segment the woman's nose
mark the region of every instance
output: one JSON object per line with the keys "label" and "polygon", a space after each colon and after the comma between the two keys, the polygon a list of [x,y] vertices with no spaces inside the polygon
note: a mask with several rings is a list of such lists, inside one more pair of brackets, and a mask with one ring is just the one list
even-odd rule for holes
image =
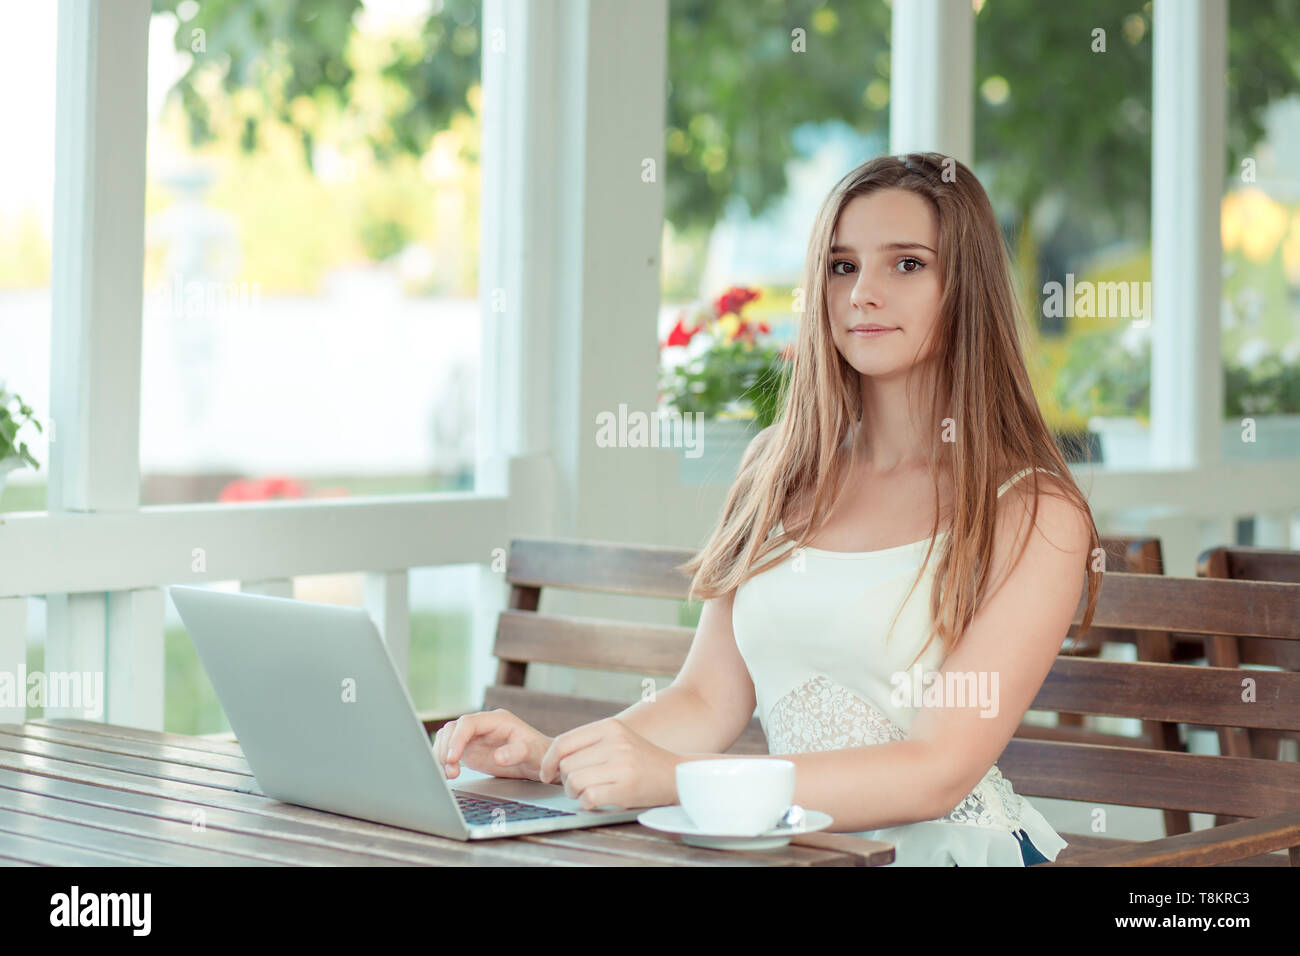
{"label": "woman's nose", "polygon": [[873,286],[864,278],[855,284],[851,297],[851,304],[858,309],[864,309],[867,305],[880,306],[880,300]]}

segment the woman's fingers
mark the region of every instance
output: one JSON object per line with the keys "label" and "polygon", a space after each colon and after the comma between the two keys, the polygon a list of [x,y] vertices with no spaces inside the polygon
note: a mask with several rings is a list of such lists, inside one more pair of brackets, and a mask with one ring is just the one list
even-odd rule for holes
{"label": "woman's fingers", "polygon": [[461,762],[476,770],[491,772],[501,771],[510,776],[509,768],[515,768],[528,777],[533,775],[528,766],[540,760],[541,753],[535,753],[539,746],[536,740],[540,734],[513,714],[503,709],[464,715],[443,725],[434,736],[433,748],[436,760],[441,764],[447,777],[457,777]]}
{"label": "woman's fingers", "polygon": [[522,741],[512,740],[494,751],[494,758],[499,765],[512,765],[523,761],[527,755],[527,748]]}
{"label": "woman's fingers", "polygon": [[588,745],[579,750],[573,751],[556,763],[551,782],[556,783],[566,782],[568,778],[580,770],[605,763],[607,758],[600,752],[599,746]]}
{"label": "woman's fingers", "polygon": [[468,749],[473,745],[489,747],[510,743],[511,733],[510,715],[503,715],[497,712],[481,712],[459,718],[447,741],[446,752],[442,762],[453,767],[460,761]]}
{"label": "woman's fingers", "polygon": [[448,743],[451,734],[454,730],[455,720],[452,720],[443,725],[435,734],[433,747],[435,756],[439,763],[445,763]]}

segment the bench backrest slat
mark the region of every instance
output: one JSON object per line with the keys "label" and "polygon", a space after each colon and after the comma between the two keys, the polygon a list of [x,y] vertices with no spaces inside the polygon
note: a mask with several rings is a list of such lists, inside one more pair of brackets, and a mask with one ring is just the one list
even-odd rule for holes
{"label": "bench backrest slat", "polygon": [[1107,804],[1168,809],[1246,817],[1258,817],[1300,808],[1300,764],[1241,757],[1166,752],[1159,750],[1115,747],[1013,738],[996,763],[1018,794]]}
{"label": "bench backrest slat", "polygon": [[[1197,573],[1199,577],[1256,581],[1300,583],[1300,551],[1239,546],[1227,546],[1207,550],[1200,555],[1197,562]],[[1243,637],[1237,640],[1216,640],[1207,643],[1210,662],[1233,666],[1243,663],[1275,666],[1300,672],[1300,644],[1286,644],[1250,637]]]}
{"label": "bench backrest slat", "polygon": [[[1062,657],[1057,660],[1033,703],[1033,709],[1198,724],[1293,730],[1300,729],[1300,674],[1212,667],[1187,668],[1181,665]],[[689,628],[504,610],[500,616],[494,655],[505,660],[671,677],[678,673],[689,651],[694,632]],[[1243,702],[1242,680],[1247,677],[1254,682],[1254,702]]]}

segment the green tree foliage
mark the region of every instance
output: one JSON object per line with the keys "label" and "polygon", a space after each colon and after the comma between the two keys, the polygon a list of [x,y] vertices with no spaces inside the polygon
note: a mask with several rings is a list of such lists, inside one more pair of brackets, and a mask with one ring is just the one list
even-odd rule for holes
{"label": "green tree foliage", "polygon": [[[304,157],[310,157],[317,113],[293,110],[300,96],[344,110],[355,75],[346,55],[355,19],[364,6],[359,0],[205,0],[200,4],[179,0],[153,0],[154,13],[193,14],[181,23],[175,37],[176,49],[191,54],[193,61],[172,92],[183,101],[195,146],[213,137],[209,97],[251,90],[262,98],[263,112],[293,126],[303,137]],[[400,81],[406,95],[392,106],[391,121],[369,135],[378,159],[400,152],[422,155],[434,133],[447,127],[456,111],[469,112],[468,95],[480,78],[479,0],[444,0],[441,11],[428,19],[419,33],[396,45],[384,74]],[[247,115],[243,144],[251,152],[258,144],[258,115]],[[219,95],[203,79],[211,70],[219,74]]]}
{"label": "green tree foliage", "polygon": [[[756,216],[786,192],[785,166],[796,152],[789,133],[798,125],[836,119],[865,132],[882,131],[891,95],[909,96],[889,88],[890,7],[881,0],[670,0],[665,189],[667,218],[680,232],[707,229],[722,216],[727,202],[738,195]],[[1094,227],[1093,241],[1143,232],[1150,216],[1152,11],[1150,2],[1095,0],[1086,4],[1044,4],[1039,0],[985,0],[976,22],[976,157],[995,171],[991,190],[1011,205],[1021,223],[1050,195],[1064,203],[1063,218],[1077,227]],[[215,63],[225,94],[250,87],[262,94],[272,115],[294,123],[291,103],[300,96],[346,102],[352,77],[344,52],[362,0],[204,0],[176,34],[177,49],[192,50],[195,29],[203,29],[206,48],[177,86],[197,140],[205,136],[208,107],[198,73]],[[385,72],[408,91],[383,128],[370,134],[378,156],[401,151],[419,154],[456,111],[463,111],[480,76],[481,0],[446,0],[410,39],[397,45]],[[1300,87],[1300,30],[1300,0],[1232,0],[1230,7],[1227,163],[1231,173],[1260,139],[1265,106]],[[154,0],[154,11],[176,11],[184,0]],[[1096,29],[1106,30],[1106,52],[1093,52]],[[256,118],[249,118],[246,142],[256,143]]]}

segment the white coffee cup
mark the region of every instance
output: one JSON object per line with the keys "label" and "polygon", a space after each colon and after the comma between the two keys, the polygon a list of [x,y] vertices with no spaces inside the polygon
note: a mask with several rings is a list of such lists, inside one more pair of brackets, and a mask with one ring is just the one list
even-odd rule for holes
{"label": "white coffee cup", "polygon": [[676,766],[676,780],[680,804],[695,826],[707,834],[749,836],[765,833],[776,825],[793,802],[795,790],[795,765],[792,761],[773,758],[728,758],[722,759],[684,761]]}

